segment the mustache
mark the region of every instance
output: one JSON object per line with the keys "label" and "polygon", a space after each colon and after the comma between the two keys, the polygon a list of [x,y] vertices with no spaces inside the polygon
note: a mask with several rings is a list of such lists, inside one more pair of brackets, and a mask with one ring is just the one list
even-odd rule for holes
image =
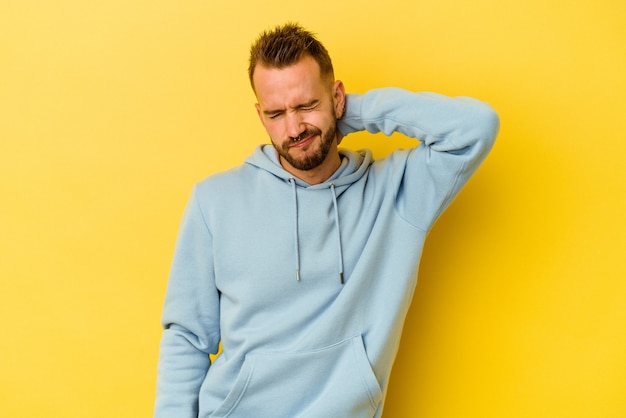
{"label": "mustache", "polygon": [[320,129],[311,127],[306,129],[301,133],[300,133],[298,137],[292,138],[294,137],[290,137],[290,140],[285,142],[283,145],[283,149],[288,150],[293,143],[301,139],[310,138],[308,137],[319,135],[320,137],[322,133]]}

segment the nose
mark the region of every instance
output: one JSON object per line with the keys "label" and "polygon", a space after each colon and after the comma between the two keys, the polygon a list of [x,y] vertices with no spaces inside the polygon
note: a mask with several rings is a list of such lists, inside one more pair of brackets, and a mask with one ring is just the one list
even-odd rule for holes
{"label": "nose", "polygon": [[305,129],[302,119],[298,112],[288,112],[285,119],[285,125],[286,133],[289,137],[294,138],[298,137]]}

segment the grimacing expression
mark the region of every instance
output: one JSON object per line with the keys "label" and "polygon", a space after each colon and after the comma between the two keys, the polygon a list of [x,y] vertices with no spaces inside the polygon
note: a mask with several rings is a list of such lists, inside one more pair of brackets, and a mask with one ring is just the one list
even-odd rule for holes
{"label": "grimacing expression", "polygon": [[[272,141],[274,147],[282,158],[288,162],[293,167],[299,170],[306,171],[313,169],[319,166],[326,160],[336,136],[336,121],[326,132],[322,132],[319,128],[313,127],[307,127],[305,131],[296,138],[291,141],[284,141],[281,147]],[[307,138],[313,138],[315,137],[321,138],[318,146],[313,148],[311,153],[306,154],[299,157],[290,153],[291,148],[296,147]]]}
{"label": "grimacing expression", "polygon": [[282,164],[300,171],[312,170],[330,163],[337,152],[337,130],[336,125],[337,115],[335,98],[344,94],[342,82],[332,82],[321,78],[318,62],[306,55],[295,64],[284,68],[271,68],[258,65],[254,73],[254,86],[258,102],[256,107],[259,117],[280,157]]}

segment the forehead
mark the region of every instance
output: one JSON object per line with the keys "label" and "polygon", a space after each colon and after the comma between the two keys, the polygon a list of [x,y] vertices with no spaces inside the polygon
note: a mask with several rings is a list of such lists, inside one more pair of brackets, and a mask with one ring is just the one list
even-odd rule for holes
{"label": "forehead", "polygon": [[255,70],[253,77],[255,92],[260,105],[264,106],[265,104],[274,106],[281,102],[296,100],[308,100],[321,97],[326,90],[326,84],[322,79],[319,64],[311,57],[305,56],[295,64],[284,68],[276,68],[259,65]]}

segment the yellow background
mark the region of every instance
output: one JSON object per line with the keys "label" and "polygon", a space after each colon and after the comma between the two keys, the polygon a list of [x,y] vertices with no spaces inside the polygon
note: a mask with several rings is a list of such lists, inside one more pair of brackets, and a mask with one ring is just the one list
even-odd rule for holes
{"label": "yellow background", "polygon": [[[177,228],[192,184],[210,174],[240,163],[266,136],[257,119],[246,74],[248,46],[260,31],[292,19],[317,32],[333,57],[337,75],[352,93],[390,85],[480,98],[494,105],[502,119],[499,141],[483,166],[437,225],[427,241],[420,278],[389,388],[385,417],[626,417],[626,190],[624,160],[626,153],[626,3],[621,0],[576,1],[431,0],[275,1],[161,1],[3,0],[0,6],[0,313],[0,417],[149,417],[152,413],[162,304]],[[359,134],[347,138],[346,146],[372,148],[379,157],[412,141]]]}

